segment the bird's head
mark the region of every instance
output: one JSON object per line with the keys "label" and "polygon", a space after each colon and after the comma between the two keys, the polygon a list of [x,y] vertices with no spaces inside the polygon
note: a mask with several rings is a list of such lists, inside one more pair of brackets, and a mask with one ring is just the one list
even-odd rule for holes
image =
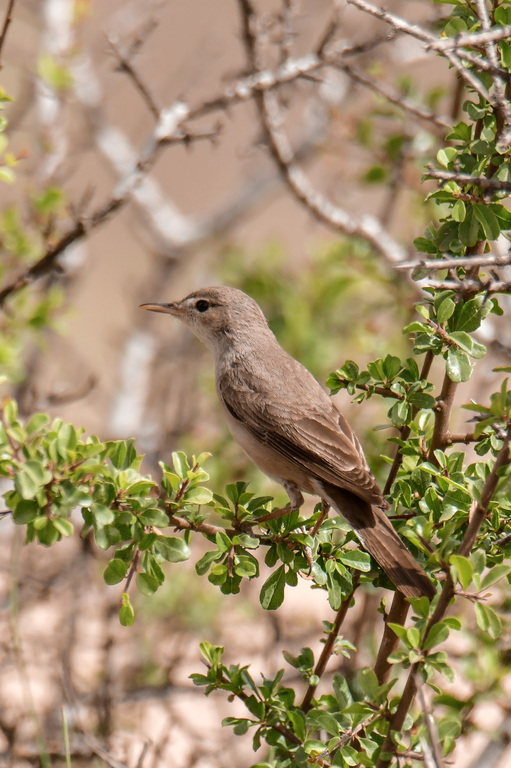
{"label": "bird's head", "polygon": [[176,317],[186,324],[201,341],[212,351],[221,353],[236,344],[253,340],[262,330],[265,334],[270,333],[266,320],[258,304],[244,292],[228,286],[202,288],[179,301],[167,303],[152,303],[142,304],[141,308],[152,311],[170,314]]}

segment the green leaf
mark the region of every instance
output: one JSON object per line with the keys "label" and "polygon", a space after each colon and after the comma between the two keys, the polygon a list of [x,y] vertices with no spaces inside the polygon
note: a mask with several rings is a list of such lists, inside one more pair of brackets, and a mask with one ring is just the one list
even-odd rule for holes
{"label": "green leaf", "polygon": [[467,210],[464,221],[460,224],[458,232],[460,240],[465,246],[470,247],[475,245],[479,236],[479,222],[474,213],[471,205]]}
{"label": "green leaf", "polygon": [[200,505],[204,505],[210,503],[213,499],[213,494],[211,490],[207,488],[203,487],[193,487],[188,490],[185,494],[183,498],[188,503]]}
{"label": "green leaf", "polygon": [[62,536],[67,537],[73,535],[74,527],[71,521],[63,518],[55,517],[52,521],[54,526],[59,532]]}
{"label": "green leaf", "polygon": [[447,37],[455,37],[460,34],[467,31],[467,25],[465,21],[461,18],[457,16],[452,16],[447,22],[444,28],[444,32]]}
{"label": "green leaf", "polygon": [[400,639],[404,641],[405,640],[407,636],[407,632],[406,628],[400,625],[395,623],[389,622],[388,625],[392,630]]}
{"label": "green leaf", "polygon": [[457,200],[452,209],[452,217],[455,221],[460,222],[464,221],[466,214],[466,208],[465,203],[461,200]]}
{"label": "green leaf", "polygon": [[172,453],[172,463],[175,471],[182,481],[187,479],[187,473],[190,469],[190,467],[185,453],[181,451]]}
{"label": "green leaf", "polygon": [[[302,741],[306,738],[306,722],[304,713],[299,710],[289,710],[287,713],[289,719],[293,727],[293,731],[298,738]],[[271,764],[266,764],[268,768],[272,768]]]}
{"label": "green leaf", "polygon": [[130,601],[129,595],[125,592],[123,592],[122,597],[122,603],[119,611],[119,615],[120,623],[124,626],[131,626],[134,621],[134,611]]}
{"label": "green leaf", "polygon": [[167,514],[157,507],[153,507],[144,510],[139,516],[139,519],[144,525],[149,526],[165,527],[169,525],[169,519]]}
{"label": "green leaf", "polygon": [[424,237],[417,237],[413,242],[416,249],[421,253],[434,254],[438,253],[438,250],[435,244],[430,240]]}
{"label": "green leaf", "polygon": [[464,590],[467,590],[471,583],[473,578],[473,567],[471,562],[465,557],[458,555],[451,555],[449,563],[455,567],[458,579]]}
{"label": "green leaf", "polygon": [[374,671],[370,668],[363,668],[358,675],[358,682],[362,691],[367,698],[373,701],[377,695],[379,687],[378,680]]}
{"label": "green leaf", "polygon": [[417,627],[411,627],[407,629],[406,636],[407,642],[410,648],[419,648],[420,644],[420,633]]}
{"label": "green leaf", "polygon": [[217,561],[223,558],[223,553],[216,550],[211,550],[213,551],[206,552],[196,563],[195,567],[197,574],[201,576],[208,572],[212,564]]}
{"label": "green leaf", "polygon": [[473,205],[473,209],[475,216],[481,225],[485,236],[487,239],[492,241],[498,239],[501,230],[498,219],[493,211],[489,206],[479,203]]}
{"label": "green leaf", "polygon": [[456,383],[464,382],[469,380],[473,369],[473,364],[470,360],[466,352],[458,348],[450,347],[447,353],[447,364],[446,368],[449,378]]}
{"label": "green leaf", "polygon": [[28,436],[31,436],[42,429],[43,427],[47,425],[51,418],[45,413],[36,413],[31,417],[26,426],[26,431]]}
{"label": "green leaf", "polygon": [[502,40],[500,44],[502,65],[509,70],[511,67],[511,44],[505,40]]}
{"label": "green leaf", "polygon": [[400,358],[392,355],[388,354],[383,361],[383,369],[386,379],[390,380],[396,376],[402,368],[402,364]]}
{"label": "green leaf", "polygon": [[440,165],[446,168],[458,157],[458,153],[456,149],[452,147],[446,147],[439,150],[437,154],[437,159]]}
{"label": "green leaf", "polygon": [[284,589],[286,581],[285,576],[285,569],[283,564],[273,572],[262,586],[260,594],[260,602],[262,607],[266,610],[275,610],[282,604],[284,597]]}
{"label": "green leaf", "polygon": [[409,395],[408,399],[411,404],[421,409],[431,409],[435,407],[436,401],[433,396],[423,392],[417,392]]}
{"label": "green leaf", "polygon": [[188,546],[183,539],[176,537],[158,536],[154,546],[155,551],[159,553],[166,561],[176,563],[188,560],[191,554]]}
{"label": "green leaf", "polygon": [[110,585],[114,585],[121,582],[126,576],[130,564],[114,557],[109,563],[103,573],[103,577],[106,584]]}
{"label": "green leaf", "polygon": [[430,650],[435,646],[446,640],[449,635],[449,628],[446,624],[442,623],[434,624],[429,633],[423,646],[424,650]]}
{"label": "green leaf", "polygon": [[370,557],[367,553],[360,550],[344,550],[339,555],[339,559],[343,564],[364,572],[367,572],[371,570],[371,561]]}
{"label": "green leaf", "polygon": [[20,525],[29,523],[37,517],[41,510],[38,504],[35,500],[31,499],[29,500],[21,500],[16,506],[12,513],[15,523]]}
{"label": "green leaf", "polygon": [[15,488],[19,495],[24,499],[32,499],[41,487],[50,483],[52,479],[52,475],[49,471],[40,461],[34,460],[27,460],[22,466],[15,478],[14,482]]}
{"label": "green leaf", "polygon": [[508,575],[511,571],[511,566],[503,563],[495,566],[487,573],[481,583],[481,590],[487,589],[501,579]]}
{"label": "green leaf", "polygon": [[40,56],[38,63],[38,72],[42,80],[46,82],[54,89],[58,91],[68,89],[72,86],[73,82],[72,76],[67,68],[58,62],[56,58],[48,53],[46,53]]}
{"label": "green leaf", "polygon": [[500,635],[502,631],[502,624],[501,620],[492,607],[478,602],[475,606],[475,612],[477,624],[481,630],[488,633],[493,639],[497,639]]}
{"label": "green leaf", "polygon": [[486,347],[483,345],[477,342],[467,333],[463,331],[455,331],[450,334],[450,338],[460,347],[475,359],[480,359],[486,354]]}
{"label": "green leaf", "polygon": [[138,588],[143,595],[149,596],[153,595],[156,591],[160,585],[157,579],[153,576],[147,573],[143,572],[142,573],[138,573],[136,579]]}
{"label": "green leaf", "polygon": [[451,317],[454,312],[456,306],[454,302],[448,297],[446,297],[437,309],[437,322],[442,325]]}

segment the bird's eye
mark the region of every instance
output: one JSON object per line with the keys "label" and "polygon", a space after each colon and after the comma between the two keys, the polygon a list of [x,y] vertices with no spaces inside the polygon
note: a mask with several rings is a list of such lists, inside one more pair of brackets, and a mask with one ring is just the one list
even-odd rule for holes
{"label": "bird's eye", "polygon": [[202,313],[208,310],[210,306],[209,302],[205,300],[198,300],[195,306],[198,311]]}

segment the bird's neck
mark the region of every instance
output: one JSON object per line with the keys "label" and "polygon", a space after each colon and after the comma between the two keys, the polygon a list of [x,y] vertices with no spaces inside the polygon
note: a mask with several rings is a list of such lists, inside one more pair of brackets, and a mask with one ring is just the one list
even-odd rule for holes
{"label": "bird's neck", "polygon": [[272,331],[267,327],[250,327],[238,328],[234,333],[226,329],[222,340],[215,352],[216,365],[219,370],[236,365],[243,365],[247,367],[258,366],[269,357],[274,349],[281,349]]}

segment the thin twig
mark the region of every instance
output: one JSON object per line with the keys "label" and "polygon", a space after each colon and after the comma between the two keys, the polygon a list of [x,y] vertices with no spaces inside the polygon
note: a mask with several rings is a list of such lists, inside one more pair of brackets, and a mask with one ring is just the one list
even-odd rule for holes
{"label": "thin twig", "polygon": [[497,256],[490,253],[480,256],[456,257],[450,258],[444,257],[436,259],[422,259],[409,261],[394,265],[394,268],[398,270],[423,269],[435,270],[448,269],[460,267],[489,266],[506,266],[511,264],[511,253],[505,256]]}
{"label": "thin twig", "polygon": [[509,464],[511,460],[509,451],[510,439],[510,428],[508,428],[503,444],[495,461],[493,467],[484,484],[480,499],[477,503],[470,517],[469,523],[462,542],[459,549],[459,554],[465,557],[469,555],[477,537],[480,528],[488,512],[488,507],[497,486],[500,470]]}
{"label": "thin twig", "polygon": [[[400,97],[386,86],[378,83],[360,70],[355,68],[348,64],[337,61],[336,66],[343,71],[353,80],[369,88],[377,94],[382,96],[389,102],[398,106],[413,117],[432,123],[436,126],[443,129],[451,128],[451,123],[439,117],[430,111],[420,108],[404,98]],[[325,56],[326,61],[333,63],[332,57]]]}
{"label": "thin twig", "polygon": [[452,381],[446,371],[443,382],[442,389],[436,403],[435,410],[435,422],[429,455],[429,461],[436,464],[435,451],[446,445],[446,437],[448,434],[448,426],[454,402],[454,398],[457,388],[457,383]]}
{"label": "thin twig", "polygon": [[[320,680],[324,673],[329,660],[333,653],[336,641],[350,605],[354,594],[359,585],[360,575],[358,571],[353,575],[353,588],[349,595],[343,600],[340,608],[337,613],[333,627],[329,633],[313,673]],[[311,707],[314,696],[319,684],[319,680],[317,684],[309,684],[300,708],[306,713]]]}
{"label": "thin twig", "polygon": [[[363,11],[387,23],[397,30],[414,37],[427,44],[427,47],[434,47],[434,43],[438,42],[438,38],[428,32],[419,25],[415,24],[411,24],[402,18],[375,6],[365,0],[348,0],[348,3],[353,5]],[[468,69],[465,66],[458,56],[451,50],[447,48],[443,51],[444,55],[465,81],[480,95],[491,104],[495,105],[495,102],[479,79]]]}
{"label": "thin twig", "polygon": [[476,280],[472,279],[454,280],[446,280],[440,281],[425,279],[424,287],[430,287],[436,290],[452,290],[464,294],[474,294],[483,292],[487,295],[498,293],[504,294],[511,293],[511,282],[495,280]]}
{"label": "thin twig", "polygon": [[75,222],[74,226],[65,233],[56,244],[47,250],[43,257],[34,264],[24,273],[0,291],[0,307],[11,294],[18,291],[35,280],[47,274],[58,267],[58,258],[70,245],[83,237],[90,231],[104,222],[127,202],[126,198],[113,198],[104,205],[96,210],[87,221],[81,219]]}
{"label": "thin twig", "polygon": [[[386,481],[383,493],[387,495],[390,491],[395,480],[403,459],[403,455],[398,445],[389,474]],[[434,355],[429,349],[424,359],[420,375],[421,380],[427,380],[434,359]],[[406,426],[400,430],[400,436],[402,440],[406,440],[410,433],[410,427]],[[418,411],[418,409],[415,405],[412,410],[413,418]]]}
{"label": "thin twig", "polygon": [[118,62],[118,69],[127,74],[132,81],[135,87],[139,92],[150,111],[158,121],[162,109],[157,100],[134,65],[130,55],[121,50],[117,37],[112,34],[107,36],[108,43]]}
{"label": "thin twig", "polygon": [[[390,263],[400,259],[402,248],[381,226],[377,219],[367,215],[357,218],[333,203],[315,189],[306,175],[295,163],[294,155],[288,140],[281,127],[278,105],[271,91],[265,89],[254,96],[269,149],[283,178],[297,199],[317,218],[328,226],[347,235],[363,238]],[[255,66],[256,58],[257,41],[252,28],[252,20],[255,14],[251,2],[247,0],[239,0],[247,59],[250,66]]]}
{"label": "thin twig", "polygon": [[423,721],[426,727],[429,739],[429,744],[422,743],[423,750],[426,754],[426,747],[429,747],[430,754],[426,763],[426,768],[444,768],[444,762],[442,758],[441,750],[438,741],[438,737],[434,730],[434,719],[428,702],[425,695],[422,683],[416,675],[415,680],[419,701],[423,711]]}
{"label": "thin twig", "polygon": [[457,443],[468,444],[478,441],[473,432],[467,433],[455,433],[447,432],[444,438],[444,446],[446,447]]}
{"label": "thin twig", "polygon": [[492,178],[471,176],[470,174],[439,170],[428,164],[425,176],[448,181],[454,181],[462,186],[468,184],[480,187],[482,189],[501,191],[511,191],[511,182]]}
{"label": "thin twig", "polygon": [[410,606],[407,600],[399,590],[395,590],[393,600],[388,615],[385,615],[385,622],[383,636],[379,646],[377,658],[374,667],[374,671],[380,685],[386,682],[392,666],[388,661],[388,657],[397,650],[400,640],[394,631],[389,626],[391,623],[403,626],[406,620]]}
{"label": "thin twig", "polygon": [[478,48],[489,42],[494,42],[511,38],[511,26],[497,27],[490,30],[471,34],[467,33],[462,33],[450,38],[441,38],[431,43],[429,47],[442,51],[448,49],[457,49],[461,47],[471,47]]}
{"label": "thin twig", "polygon": [[[502,134],[498,140],[498,147],[506,150],[511,142],[511,112],[505,90],[506,86],[502,79],[499,75],[492,73],[491,76],[493,81],[496,106],[502,118],[503,124]],[[491,27],[490,20],[486,4],[486,0],[476,0],[477,8],[483,31],[487,34],[491,32]],[[489,39],[484,42],[487,58],[493,67],[497,68],[499,63],[499,56],[494,39]],[[511,34],[511,26],[509,29]]]}
{"label": "thin twig", "polygon": [[0,35],[0,69],[4,66],[1,62],[1,58],[8,30],[13,18],[13,11],[15,0],[10,0],[7,8],[3,26]]}

